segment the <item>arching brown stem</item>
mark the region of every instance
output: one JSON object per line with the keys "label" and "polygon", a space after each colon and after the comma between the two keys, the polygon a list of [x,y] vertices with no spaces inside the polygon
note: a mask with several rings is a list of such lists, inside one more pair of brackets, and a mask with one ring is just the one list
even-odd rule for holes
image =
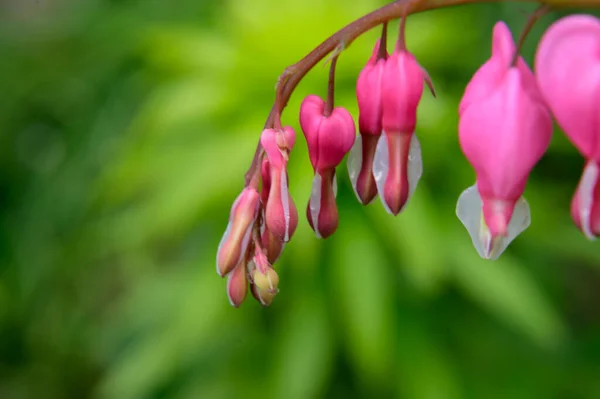
{"label": "arching brown stem", "polygon": [[511,61],[511,66],[516,66],[518,60],[526,39],[531,30],[537,21],[551,10],[551,6],[544,4],[537,8],[535,12],[528,18],[528,20],[519,37],[515,53]]}

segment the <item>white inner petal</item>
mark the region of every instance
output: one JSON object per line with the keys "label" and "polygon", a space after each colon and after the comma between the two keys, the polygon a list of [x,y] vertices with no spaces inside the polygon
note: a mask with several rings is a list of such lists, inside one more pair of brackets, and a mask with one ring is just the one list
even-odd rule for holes
{"label": "white inner petal", "polygon": [[218,264],[219,264],[219,256],[221,253],[221,249],[224,244],[228,238],[229,237],[232,225],[231,219],[228,223],[227,227],[222,237],[218,246],[217,254],[217,258],[216,271],[220,276],[220,272]]}
{"label": "white inner petal", "polygon": [[416,134],[413,133],[410,144],[408,165],[408,169],[409,197],[410,200],[416,189],[418,183],[422,175],[423,170],[423,166],[421,150],[420,143],[417,138]]}
{"label": "white inner petal", "polygon": [[460,196],[457,205],[456,212],[457,216],[467,230],[478,253],[482,258],[495,260],[500,256],[514,239],[529,226],[531,222],[530,209],[526,200],[522,197],[517,201],[510,221],[508,225],[507,233],[507,237],[498,237],[493,240],[483,218],[482,207],[482,202],[478,191],[475,184],[465,190]]}
{"label": "white inner petal", "polygon": [[[373,173],[381,200],[387,212],[393,214],[389,207],[386,203],[383,195],[389,169],[389,155],[387,135],[384,131],[377,144],[373,167]],[[421,148],[417,136],[413,133],[410,144],[408,160],[407,173],[409,189],[409,194],[407,203],[415,192],[417,185],[422,175],[423,167],[422,163]]]}
{"label": "white inner petal", "polygon": [[319,231],[318,223],[318,219],[320,211],[321,205],[321,199],[322,195],[321,191],[322,183],[322,179],[321,175],[317,172],[314,176],[309,204],[310,213],[312,220],[313,227],[317,238],[322,238],[322,237]]}
{"label": "white inner petal", "polygon": [[374,158],[373,167],[373,174],[380,197],[386,211],[391,214],[392,213],[386,202],[383,194],[384,192],[385,183],[387,179],[389,167],[389,157],[387,137],[387,134],[384,130],[378,141]]}
{"label": "white inner petal", "polygon": [[352,186],[356,197],[361,201],[356,188],[358,179],[362,166],[362,135],[357,136],[354,144],[349,153],[347,161],[347,166]]}
{"label": "white inner petal", "polygon": [[337,198],[338,186],[337,181],[337,177],[335,171],[334,172],[332,183],[332,188],[334,195],[335,198]]}
{"label": "white inner petal", "polygon": [[284,241],[286,242],[289,241],[290,216],[289,193],[287,181],[287,174],[285,169],[282,169],[280,176],[280,192],[283,210],[284,215],[285,227]]}
{"label": "white inner petal", "polygon": [[579,199],[579,216],[581,223],[581,227],[583,232],[588,239],[593,240],[596,238],[592,231],[591,220],[591,214],[593,205],[595,184],[598,180],[598,176],[600,172],[598,165],[594,162],[589,162],[585,167],[579,188]]}

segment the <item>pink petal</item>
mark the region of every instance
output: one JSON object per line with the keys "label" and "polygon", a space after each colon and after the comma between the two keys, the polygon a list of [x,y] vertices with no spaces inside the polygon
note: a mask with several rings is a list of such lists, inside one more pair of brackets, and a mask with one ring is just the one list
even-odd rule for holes
{"label": "pink petal", "polygon": [[538,84],[558,123],[573,143],[586,158],[600,159],[600,19],[587,15],[573,15],[561,19],[553,24],[543,35],[536,54],[535,65]]}
{"label": "pink petal", "polygon": [[411,133],[415,131],[417,112],[417,108],[422,95],[424,84],[424,74],[421,67],[413,55],[406,51],[400,50],[396,50],[386,61],[383,74],[382,91],[382,124],[383,130],[389,133]]}
{"label": "pink petal", "polygon": [[476,171],[480,192],[487,197],[496,199],[515,200],[521,196],[524,190],[528,174],[546,150],[550,142],[552,131],[552,122],[550,116],[544,106],[534,101],[523,88],[521,75],[517,68],[511,68],[504,79],[490,96],[470,105],[461,116],[459,124],[459,141],[465,155]]}

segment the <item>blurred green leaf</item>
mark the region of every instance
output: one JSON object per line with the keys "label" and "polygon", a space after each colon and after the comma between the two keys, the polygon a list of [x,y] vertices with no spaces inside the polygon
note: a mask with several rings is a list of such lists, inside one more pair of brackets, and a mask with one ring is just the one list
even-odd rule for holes
{"label": "blurred green leaf", "polygon": [[280,320],[277,335],[279,339],[274,348],[275,358],[271,380],[274,386],[274,393],[272,397],[283,398],[309,398],[322,396],[325,390],[327,380],[330,378],[333,354],[333,347],[330,324],[326,312],[324,298],[318,295],[313,295],[306,298],[299,298],[291,305],[287,315]]}
{"label": "blurred green leaf", "polygon": [[451,248],[456,257],[453,268],[454,277],[461,288],[476,301],[503,320],[527,335],[537,343],[545,347],[553,347],[564,342],[566,332],[562,321],[554,308],[542,292],[531,275],[516,260],[511,258],[509,253],[504,253],[497,261],[488,261],[480,259],[473,248],[468,248],[462,243],[457,243]]}
{"label": "blurred green leaf", "polygon": [[394,336],[395,319],[393,309],[393,273],[385,267],[385,262],[374,239],[360,229],[354,229],[349,226],[344,230],[338,231],[338,247],[334,250],[337,257],[332,265],[332,283],[336,292],[336,304],[342,323],[342,333],[357,376],[370,387],[377,387],[391,377],[394,363],[393,353],[395,345]]}
{"label": "blurred green leaf", "polygon": [[414,399],[451,399],[464,397],[452,360],[448,357],[434,340],[433,336],[417,323],[409,319],[404,319],[398,336],[399,348],[399,374],[397,378],[398,389],[402,397]]}

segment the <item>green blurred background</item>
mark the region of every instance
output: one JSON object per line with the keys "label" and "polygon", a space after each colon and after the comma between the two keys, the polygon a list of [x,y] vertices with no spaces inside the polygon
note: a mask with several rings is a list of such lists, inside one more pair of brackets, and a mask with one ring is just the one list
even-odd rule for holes
{"label": "green blurred background", "polygon": [[[477,5],[436,11],[410,17],[407,35],[409,46],[434,79],[439,98],[423,95],[418,130],[426,170],[416,193],[404,213],[395,218],[388,215],[378,201],[364,208],[355,199],[344,167],[340,170],[339,231],[327,241],[317,240],[303,216],[313,177],[304,141],[298,141],[290,165],[291,190],[301,214],[299,229],[277,265],[281,291],[270,308],[262,308],[250,296],[239,310],[228,305],[224,281],[215,274],[215,252],[271,104],[278,75],[334,31],[385,2],[370,0],[228,0],[1,0],[0,9],[0,399],[65,398],[143,399],[148,398],[299,398],[394,397],[414,399],[475,398],[600,398],[600,248],[583,237],[570,221],[569,204],[584,162],[562,134],[555,134],[549,152],[533,172],[525,194],[533,210],[533,225],[495,262],[480,260],[454,211],[457,196],[475,180],[472,170],[460,152],[456,137],[458,101],[471,75],[489,55],[491,30],[496,20],[503,18],[517,35],[533,7],[515,4]],[[354,85],[378,35],[378,29],[355,41],[339,60],[337,102],[357,114]],[[283,118],[298,129],[298,105],[307,93],[325,94],[327,69],[319,66],[302,82]],[[540,34],[558,14],[543,17],[528,40],[524,53],[530,62]]]}

